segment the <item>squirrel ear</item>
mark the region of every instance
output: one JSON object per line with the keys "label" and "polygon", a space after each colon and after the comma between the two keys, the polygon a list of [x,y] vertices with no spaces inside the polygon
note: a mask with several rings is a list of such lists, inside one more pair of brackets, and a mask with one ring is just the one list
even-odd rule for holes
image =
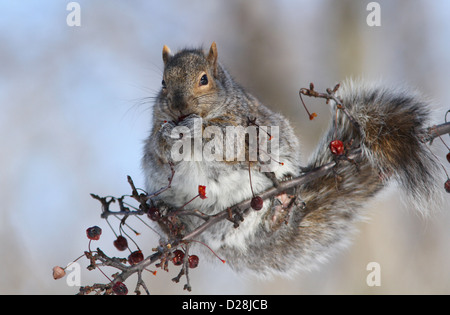
{"label": "squirrel ear", "polygon": [[163,48],[162,55],[164,64],[166,64],[170,58],[171,54],[170,48],[168,46],[164,45]]}
{"label": "squirrel ear", "polygon": [[214,75],[215,77],[217,74],[217,56],[218,56],[216,43],[214,42],[213,42],[210,48],[209,53],[207,57],[207,60],[210,65],[213,69]]}

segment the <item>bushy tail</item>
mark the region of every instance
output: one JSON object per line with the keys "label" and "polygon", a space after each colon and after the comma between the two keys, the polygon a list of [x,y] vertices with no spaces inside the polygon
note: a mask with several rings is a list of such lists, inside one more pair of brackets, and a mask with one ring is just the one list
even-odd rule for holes
{"label": "bushy tail", "polygon": [[[369,200],[392,180],[398,181],[400,187],[407,192],[418,209],[425,213],[436,192],[443,189],[437,184],[436,178],[439,168],[432,153],[421,140],[430,125],[430,104],[416,93],[402,89],[394,89],[348,81],[339,88],[339,96],[347,113],[338,109],[329,130],[318,146],[305,171],[312,170],[337,160],[337,165],[328,173],[310,180],[296,189],[296,193],[303,202],[304,207],[298,204],[291,210],[288,223],[274,227],[271,220],[276,217],[273,212],[269,212],[259,231],[248,247],[247,255],[232,255],[231,262],[234,258],[246,261],[261,275],[266,275],[277,271],[282,274],[290,274],[296,270],[313,268],[335,251],[345,245],[355,229],[355,223],[365,217],[364,209]],[[346,152],[338,156],[330,151],[330,143],[337,138],[352,152],[359,152],[351,162],[346,156]],[[262,256],[255,253],[267,253]]]}
{"label": "bushy tail", "polygon": [[[415,92],[402,88],[388,88],[377,85],[370,85],[353,81],[347,81],[339,92],[343,104],[357,123],[359,127],[349,133],[350,126],[349,119],[339,110],[339,115],[337,130],[341,130],[343,138],[350,142],[353,135],[359,135],[356,143],[361,147],[363,155],[383,179],[395,179],[399,185],[415,202],[419,210],[426,211],[425,207],[435,195],[438,190],[436,176],[438,168],[435,158],[426,144],[421,141],[431,123],[430,120],[431,110],[429,102]],[[346,127],[340,127],[339,123],[343,123]]]}
{"label": "bushy tail", "polygon": [[403,89],[393,89],[380,86],[348,81],[342,85],[338,91],[342,104],[347,110],[349,117],[341,110],[337,110],[329,131],[322,139],[311,159],[308,168],[312,170],[336,159],[336,155],[331,152],[330,145],[331,141],[338,139],[351,149],[361,152],[354,161],[339,161],[333,172],[315,179],[299,189],[298,193],[305,203],[308,215],[302,217],[302,211],[294,212],[290,223],[298,228],[291,254],[297,261],[296,267],[300,269],[309,269],[347,243],[355,228],[355,222],[365,217],[364,209],[369,200],[385,187],[393,179],[410,197],[411,203],[423,213],[427,213],[434,200],[442,189],[437,179],[439,168],[434,156],[421,139],[430,125],[431,112],[429,103],[416,93]]}

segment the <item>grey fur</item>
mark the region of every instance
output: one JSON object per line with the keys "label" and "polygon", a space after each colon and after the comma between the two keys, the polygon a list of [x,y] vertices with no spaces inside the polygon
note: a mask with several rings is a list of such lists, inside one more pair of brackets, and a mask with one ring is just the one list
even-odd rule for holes
{"label": "grey fur", "polygon": [[[434,175],[436,170],[435,162],[420,138],[429,122],[429,104],[416,94],[409,91],[350,81],[343,85],[339,91],[343,103],[361,128],[356,128],[340,110],[336,126],[334,120],[305,168],[301,168],[299,143],[287,119],[267,108],[235,82],[220,63],[211,63],[212,46],[208,55],[201,50],[184,50],[166,60],[164,76],[169,91],[159,93],[154,107],[152,131],[145,144],[142,163],[149,192],[155,191],[167,184],[170,168],[167,164],[170,160],[169,152],[173,141],[169,135],[172,128],[177,125],[192,126],[191,119],[202,117],[204,126],[214,125],[224,130],[227,125],[237,125],[246,126],[249,117],[255,117],[261,126],[280,126],[280,160],[286,165],[274,175],[279,181],[288,176],[296,176],[305,171],[332,161],[334,157],[329,150],[329,143],[336,136],[345,143],[353,142],[353,147],[362,149],[363,157],[356,165],[342,160],[333,172],[297,188],[295,193],[299,200],[303,200],[307,208],[302,209],[302,203],[296,203],[289,213],[280,213],[279,200],[266,200],[263,209],[257,212],[252,210],[236,230],[229,221],[220,222],[201,234],[200,240],[208,244],[235,269],[266,276],[277,273],[288,275],[298,270],[311,269],[328,257],[336,250],[346,245],[354,229],[354,223],[363,217],[365,204],[393,179],[422,207],[435,189]],[[155,202],[169,207],[163,209],[176,209],[194,196],[198,185],[206,185],[208,198],[204,200],[197,199],[188,206],[210,214],[216,213],[252,196],[249,185],[248,162],[227,163],[223,162],[182,162],[175,163],[175,175],[171,189],[160,195]],[[252,184],[256,193],[271,187],[273,183],[269,176],[259,172],[257,163],[252,168]],[[192,88],[197,83],[198,73],[208,73],[213,86],[204,96],[195,95]],[[189,231],[194,229],[202,220],[182,215],[181,219]],[[304,210],[312,212],[303,218]]]}

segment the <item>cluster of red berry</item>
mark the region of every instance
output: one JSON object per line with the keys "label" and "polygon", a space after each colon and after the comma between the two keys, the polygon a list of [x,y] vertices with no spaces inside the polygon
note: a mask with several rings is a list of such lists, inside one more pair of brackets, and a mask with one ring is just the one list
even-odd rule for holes
{"label": "cluster of red berry", "polygon": [[[143,260],[144,260],[144,257],[142,252],[139,248],[135,251],[131,252],[127,259],[130,265],[134,265],[137,264]],[[94,226],[87,229],[86,232],[88,239],[93,240],[99,240],[100,236],[102,232],[101,228],[97,226]],[[119,235],[113,243],[116,248],[120,251],[124,251],[129,248],[127,239],[123,236]]]}
{"label": "cluster of red berry", "polygon": [[[173,256],[172,261],[174,265],[178,266],[182,265],[185,257],[185,253],[181,250],[178,249],[173,252]],[[197,267],[199,263],[199,259],[198,256],[194,255],[189,255],[188,258],[188,267],[192,269]]]}
{"label": "cluster of red berry", "polygon": [[[137,250],[133,251],[129,248],[128,241],[126,237],[122,235],[122,226],[125,222],[122,219],[120,227],[121,235],[117,235],[113,229],[114,234],[116,234],[116,238],[113,243],[116,249],[120,251],[130,250],[130,254],[127,259],[122,260],[128,262],[131,266],[139,264],[144,260],[144,256],[141,250],[133,239],[130,238],[136,246]],[[111,280],[98,266],[94,266],[97,268],[106,276],[112,285],[109,287],[115,295],[126,295],[128,292],[127,286],[123,282]],[[97,226],[93,226],[86,229],[86,235],[89,240],[89,254],[93,253],[90,249],[90,245],[91,241],[98,241],[102,234],[102,229]],[[167,255],[176,267],[184,264],[186,252],[180,249],[177,249]],[[153,221],[161,221],[162,217],[160,210],[156,207],[149,207],[147,213],[148,218]],[[199,257],[196,255],[188,255],[186,261],[187,265],[185,266],[192,269],[197,267],[199,263]],[[198,195],[193,198],[179,209],[180,210],[189,203],[196,198],[206,199],[206,186],[199,185],[198,190]],[[65,276],[65,268],[57,266],[53,268],[53,276],[55,279],[59,279]],[[84,256],[83,255],[72,262],[72,263]]]}
{"label": "cluster of red berry", "polygon": [[[87,229],[85,233],[90,241],[96,240],[95,241],[99,240],[102,233],[102,229],[98,226],[94,226]],[[112,289],[113,293],[117,295],[124,295],[128,294],[128,288],[122,281],[117,281],[113,284]],[[132,265],[137,263],[143,260],[144,258],[141,251],[140,250],[130,253],[128,258],[128,262]],[[122,251],[128,248],[128,243],[125,237],[120,235],[114,242],[114,246],[119,250]]]}

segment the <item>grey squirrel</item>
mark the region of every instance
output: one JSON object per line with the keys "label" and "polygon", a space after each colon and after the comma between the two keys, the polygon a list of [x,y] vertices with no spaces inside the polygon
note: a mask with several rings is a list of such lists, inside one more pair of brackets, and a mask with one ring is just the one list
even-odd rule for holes
{"label": "grey squirrel", "polygon": [[[328,130],[304,167],[301,161],[301,146],[287,118],[266,107],[235,81],[218,60],[217,46],[213,43],[208,52],[201,49],[184,49],[173,55],[166,45],[163,49],[164,72],[161,89],[154,103],[152,129],[145,143],[142,163],[148,192],[157,191],[166,186],[172,170],[174,174],[169,188],[154,198],[153,203],[160,208],[162,217],[188,209],[195,209],[205,214],[215,214],[274,186],[287,179],[296,177],[337,158],[330,149],[330,142],[338,138],[344,144],[360,150],[362,157],[356,162],[340,161],[333,171],[263,202],[257,211],[249,211],[237,229],[227,219],[217,223],[199,235],[198,240],[208,245],[235,270],[251,272],[263,276],[274,274],[289,275],[298,270],[310,269],[347,243],[355,224],[364,214],[364,205],[394,179],[424,212],[427,202],[433,195],[436,185],[434,178],[437,167],[433,157],[420,139],[430,121],[429,103],[417,94],[407,90],[390,88],[351,80],[344,83],[337,92],[349,116],[337,110]],[[216,135],[202,138],[200,148],[204,150],[214,141],[225,142],[217,134],[226,132],[229,126],[276,126],[278,130],[277,167],[267,171],[260,171],[271,152],[259,150],[257,159],[250,161],[250,154],[246,154],[244,160],[195,160],[174,159],[174,146],[183,141],[189,142],[204,131],[213,128]],[[185,228],[184,233],[190,232],[203,222],[198,216],[176,216]],[[194,198],[200,185],[206,187],[206,198]],[[256,129],[259,137],[271,135],[272,128]],[[225,155],[225,150],[241,150],[235,145],[212,153]],[[336,102],[330,101],[331,111],[335,114]],[[249,149],[249,140],[247,136],[243,150]],[[171,236],[164,223],[160,228]]]}

